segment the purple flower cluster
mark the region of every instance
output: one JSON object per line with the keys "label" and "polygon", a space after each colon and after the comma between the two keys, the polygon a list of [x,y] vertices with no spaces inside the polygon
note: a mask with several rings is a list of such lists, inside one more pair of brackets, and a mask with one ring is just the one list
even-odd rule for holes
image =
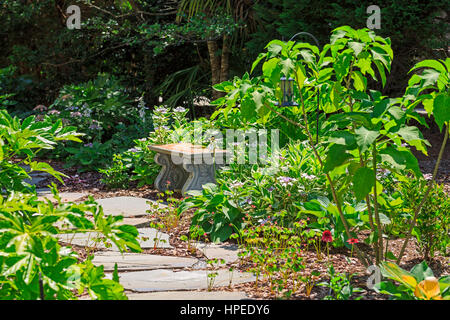
{"label": "purple flower cluster", "polygon": [[295,180],[297,179],[285,176],[281,176],[277,178],[277,180],[281,185],[285,187],[293,185],[293,182],[297,181]]}

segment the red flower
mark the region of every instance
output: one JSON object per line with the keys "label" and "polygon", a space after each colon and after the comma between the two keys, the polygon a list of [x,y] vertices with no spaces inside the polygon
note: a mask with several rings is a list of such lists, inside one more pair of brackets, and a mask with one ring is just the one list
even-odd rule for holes
{"label": "red flower", "polygon": [[352,238],[347,240],[348,243],[353,245],[354,244],[360,243],[358,242],[360,241],[356,238]]}
{"label": "red flower", "polygon": [[331,232],[329,230],[325,230],[322,235],[322,241],[327,242],[332,242],[333,240]]}

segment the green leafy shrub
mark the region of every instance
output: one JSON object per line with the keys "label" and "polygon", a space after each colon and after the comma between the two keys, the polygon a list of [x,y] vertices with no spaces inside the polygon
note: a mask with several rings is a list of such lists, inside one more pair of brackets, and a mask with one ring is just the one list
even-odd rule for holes
{"label": "green leafy shrub", "polygon": [[68,123],[77,127],[79,131],[86,134],[85,142],[104,142],[112,138],[113,133],[117,131],[117,126],[121,124],[128,125],[136,123],[140,120],[138,109],[134,106],[134,102],[121,84],[118,79],[113,76],[106,74],[99,74],[96,79],[76,85],[66,85],[61,90],[59,96],[49,108],[48,114],[63,119]]}
{"label": "green leafy shrub", "polygon": [[[48,299],[75,299],[74,289],[80,293],[88,293],[92,299],[126,299],[121,285],[115,281],[106,279],[103,270],[103,266],[97,267],[93,266],[89,259],[84,262],[79,262],[80,256],[69,246],[61,246],[58,242],[57,234],[94,232],[100,234],[104,242],[108,241],[113,243],[122,251],[128,249],[138,253],[141,249],[135,238],[138,234],[135,227],[121,224],[122,217],[104,216],[101,208],[92,201],[87,201],[81,204],[63,204],[53,205],[49,202],[39,201],[34,194],[14,194],[6,198],[0,198],[0,225],[2,229],[0,236],[0,299],[20,299],[33,300],[41,298]],[[88,212],[93,216],[94,222],[87,218]],[[55,188],[53,193],[57,198],[57,192]]]}
{"label": "green leafy shrub", "polygon": [[[386,210],[386,197],[382,195],[383,187],[379,180],[379,172],[388,169],[400,177],[406,173],[422,176],[417,160],[411,151],[411,146],[426,154],[426,149],[429,145],[417,127],[409,125],[411,118],[424,124],[424,119],[414,111],[418,102],[417,94],[426,88],[435,88],[436,80],[440,78],[437,85],[440,91],[448,87],[448,78],[444,61],[434,63],[425,61],[414,68],[429,67],[434,69],[412,76],[407,93],[403,97],[392,99],[384,96],[378,91],[369,89],[369,81],[379,81],[385,87],[393,56],[390,39],[377,36],[371,29],[356,30],[346,25],[333,30],[329,42],[321,51],[315,46],[301,42],[273,40],[266,47],[266,52],[261,53],[252,65],[251,72],[262,62],[262,75],[251,78],[249,74],[214,86],[216,90],[225,92],[226,96],[218,99],[215,103],[222,107],[219,112],[230,114],[238,109],[245,121],[254,122],[264,125],[275,115],[303,130],[306,134],[309,145],[325,176],[336,211],[343,227],[344,243],[352,238],[353,225],[346,216],[343,206],[350,196],[354,205],[361,202],[368,212],[368,222],[371,230],[370,241],[374,248],[376,263],[382,261],[387,253],[383,237],[385,225],[391,223]],[[283,98],[280,81],[282,76],[293,79],[293,98],[296,105],[287,108],[282,104]],[[449,119],[441,115],[445,94],[431,95],[430,100],[435,102],[438,122],[442,124]],[[328,116],[317,124],[311,122],[311,117],[318,108]],[[369,265],[370,260],[355,243],[354,248],[362,264]],[[295,131],[289,131],[290,138],[299,139]],[[328,129],[317,136],[317,127]],[[282,114],[285,109],[293,110],[293,115]]]}
{"label": "green leafy shrub", "polygon": [[5,192],[19,191],[24,192],[31,189],[30,185],[23,180],[30,179],[29,172],[34,171],[42,171],[47,172],[55,176],[60,180],[62,175],[54,170],[46,163],[33,161],[33,159],[40,150],[51,150],[59,141],[70,141],[81,142],[79,138],[82,134],[76,132],[74,127],[64,127],[62,121],[58,119],[54,124],[48,116],[38,122],[35,116],[28,117],[22,121],[17,117],[13,117],[5,110],[0,110],[0,189]]}
{"label": "green leafy shrub", "polygon": [[126,150],[132,145],[133,141],[146,135],[152,128],[152,122],[142,97],[136,107],[135,102],[130,97],[126,90],[120,83],[118,79],[107,74],[100,74],[96,79],[77,85],[67,85],[60,92],[59,96],[48,109],[44,105],[39,111],[43,115],[49,116],[53,120],[60,119],[66,124],[76,127],[78,131],[84,133],[84,144],[80,145],[71,144],[61,145],[51,152],[47,152],[47,156],[65,159],[67,166],[79,166],[79,171],[96,170],[100,168],[104,168],[111,162],[113,154]]}
{"label": "green leafy shrub", "polygon": [[103,175],[102,181],[111,188],[128,187],[130,181],[137,181],[139,187],[152,184],[161,168],[154,161],[155,152],[148,149],[149,145],[165,144],[179,142],[186,139],[188,132],[195,126],[194,122],[188,123],[186,116],[188,110],[181,107],[171,109],[161,106],[155,108],[151,116],[154,129],[148,136],[140,139],[135,139],[133,147],[119,154],[115,154],[112,163],[108,168],[99,170]]}
{"label": "green leafy shrub", "polygon": [[83,144],[76,147],[66,147],[65,150],[71,155],[67,157],[65,164],[66,167],[71,167],[77,165],[79,166],[78,171],[80,172],[89,171],[93,171],[106,166],[109,163],[113,153],[111,139],[105,143],[101,143],[96,141],[92,143]]}
{"label": "green leafy shrub", "polygon": [[[332,295],[328,295],[324,297],[324,300],[350,300],[355,293],[363,292],[363,290],[359,288],[354,288],[351,283],[352,275],[349,275],[341,273],[336,273],[333,265],[331,264],[328,269],[328,272],[330,279],[328,282],[321,282],[316,285],[329,288]],[[360,300],[363,296],[358,296],[353,300]]]}
{"label": "green leafy shrub", "polygon": [[123,216],[104,216],[102,208],[91,199],[81,204],[62,203],[56,188],[52,188],[53,195],[58,204],[54,204],[49,200],[43,201],[38,199],[34,187],[23,180],[31,178],[28,173],[32,171],[42,171],[47,172],[60,180],[62,175],[46,163],[32,160],[41,149],[52,149],[60,141],[80,141],[74,127],[63,127],[61,119],[52,124],[50,117],[46,117],[38,121],[36,116],[30,116],[22,121],[16,117],[11,117],[6,110],[0,110],[0,117],[0,253],[0,299],[76,299],[75,291],[81,294],[86,292],[94,299],[126,299],[122,287],[117,281],[106,279],[102,267],[95,267],[89,259],[80,263],[81,257],[69,246],[62,246],[58,243],[62,234],[92,233],[107,246],[116,245],[121,252],[128,250],[140,253],[141,249],[137,239],[138,233],[134,226],[122,224]]}
{"label": "green leafy shrub", "polygon": [[[436,251],[440,251],[444,255],[448,254],[448,248],[450,245],[450,236],[449,232],[450,220],[449,211],[450,213],[450,198],[444,190],[444,185],[434,185],[421,210],[418,215],[417,222],[412,234],[416,237],[419,251],[423,258],[428,261],[434,257]],[[403,182],[400,186],[400,191],[405,202],[403,219],[401,221],[403,225],[408,225],[408,222],[412,217],[414,210],[419,204],[423,196],[426,185],[428,181],[424,179],[419,180],[412,180]]]}

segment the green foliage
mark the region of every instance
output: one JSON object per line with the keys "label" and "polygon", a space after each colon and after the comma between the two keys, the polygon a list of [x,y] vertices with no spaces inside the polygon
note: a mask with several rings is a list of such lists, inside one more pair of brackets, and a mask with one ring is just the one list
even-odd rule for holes
{"label": "green foliage", "polygon": [[[446,255],[450,244],[449,225],[450,227],[450,218],[448,214],[450,211],[450,198],[444,190],[442,185],[434,185],[420,212],[419,212],[415,228],[413,230],[413,235],[416,237],[419,251],[423,258],[428,261],[434,257],[436,251],[440,251],[442,255]],[[414,210],[422,199],[427,182],[427,180],[407,180],[399,185],[399,191],[404,202],[403,209],[404,214],[398,217],[399,223],[404,225],[411,217]]]}
{"label": "green foliage", "polygon": [[0,230],[0,299],[76,299],[76,293],[81,294],[86,292],[94,299],[126,299],[122,287],[117,281],[105,279],[103,267],[95,267],[89,259],[83,262],[77,253],[69,246],[61,246],[59,235],[91,232],[98,235],[100,240],[110,246],[112,242],[122,252],[126,250],[140,253],[141,249],[136,238],[138,234],[136,227],[122,224],[123,216],[104,216],[102,208],[91,199],[81,204],[62,203],[55,187],[51,188],[57,203],[39,200],[35,192],[35,188],[23,180],[31,177],[27,173],[34,171],[43,171],[49,173],[60,180],[62,175],[45,162],[32,161],[40,149],[52,149],[60,141],[80,141],[74,127],[63,127],[61,119],[53,123],[48,116],[38,121],[34,115],[21,121],[16,117],[11,117],[6,110],[0,110],[0,117]]}
{"label": "green foliage", "polygon": [[[412,109],[402,110],[401,106],[408,101],[404,98],[392,99],[382,96],[380,92],[367,89],[367,79],[377,80],[379,76],[384,86],[386,79],[385,74],[390,71],[393,54],[389,40],[378,36],[373,31],[366,29],[355,30],[345,25],[334,30],[331,36],[330,43],[325,45],[321,51],[316,47],[306,43],[284,42],[275,39],[266,46],[266,52],[260,54],[253,64],[252,70],[262,63],[262,76],[251,78],[247,73],[240,79],[236,77],[232,82],[225,82],[215,86],[216,90],[225,91],[226,96],[216,101],[226,117],[234,108],[239,108],[245,120],[265,125],[273,114],[279,116],[286,109],[293,110],[293,115],[288,118],[307,133],[310,144],[315,144],[307,115],[317,108],[317,102],[324,113],[333,113],[320,126],[326,128],[320,146],[315,146],[313,150],[330,185],[335,207],[336,226],[339,220],[343,226],[335,231],[335,237],[340,238],[345,231],[347,238],[351,236],[345,226],[361,225],[361,221],[349,222],[344,211],[344,198],[348,191],[354,192],[357,201],[366,200],[366,210],[370,203],[369,193],[372,193],[377,229],[371,230],[376,234],[382,232],[383,225],[390,222],[379,210],[378,198],[383,189],[376,176],[379,169],[392,169],[397,174],[401,175],[400,170],[408,170],[417,175],[421,175],[417,160],[407,146],[413,146],[425,154],[428,143],[417,128],[407,124],[408,119],[420,118]],[[291,77],[295,80],[294,93],[298,107],[283,108],[280,76]],[[290,131],[290,138],[299,139],[296,131]],[[317,150],[322,150],[326,150],[326,157],[322,157]],[[246,111],[247,106],[252,112]],[[371,223],[372,228],[376,225]]]}
{"label": "green foliage", "polygon": [[[305,143],[293,143],[280,150],[278,167],[261,167],[249,164],[231,164],[221,169],[218,173],[217,182],[218,186],[209,188],[201,194],[193,193],[180,208],[180,212],[192,207],[200,208],[194,214],[195,218],[192,222],[191,230],[201,227],[214,241],[219,238],[223,240],[228,238],[232,231],[238,232],[248,225],[240,222],[245,212],[254,222],[265,219],[277,212],[281,214],[273,217],[281,226],[292,227],[295,222],[306,213],[299,209],[300,203],[327,193],[323,186],[325,181],[321,175],[319,165],[311,154],[311,151]],[[235,150],[235,156],[245,152],[238,146]],[[311,223],[316,222],[316,217],[311,217]],[[268,154],[269,160],[272,155]],[[220,211],[224,211],[223,216]]]}
{"label": "green foliage", "polygon": [[[126,90],[115,77],[107,74],[99,74],[96,79],[76,85],[66,85],[61,90],[59,96],[50,107],[48,113],[56,117],[63,119],[71,125],[76,126],[79,131],[86,134],[85,143],[95,141],[104,142],[110,139],[113,133],[117,131],[118,124],[130,125],[139,121],[139,109],[132,105],[134,104]],[[146,115],[145,110],[143,110],[144,116]]]}
{"label": "green foliage", "polygon": [[[71,141],[80,142],[79,138],[82,134],[76,132],[74,127],[63,127],[62,121],[59,120],[53,123],[48,116],[38,122],[35,116],[28,117],[22,121],[17,117],[13,117],[5,110],[0,110],[0,189],[4,190],[8,193],[14,191],[19,191],[24,192],[29,191],[32,187],[23,180],[31,177],[27,174],[32,171],[42,171],[50,173],[56,177],[61,181],[62,174],[53,170],[47,163],[31,161],[41,149],[51,150],[59,141]],[[16,159],[20,161],[12,162]],[[29,170],[26,169],[28,165]]]}
{"label": "green foliage", "polygon": [[52,157],[66,159],[66,166],[79,166],[79,172],[104,168],[110,163],[114,153],[126,150],[132,145],[133,140],[146,135],[152,128],[152,122],[141,96],[136,107],[126,90],[115,77],[104,74],[100,74],[97,79],[78,85],[67,85],[60,91],[60,95],[51,106],[51,111],[42,106],[40,116],[48,116],[55,121],[60,118],[63,123],[76,127],[78,131],[84,133],[84,145],[69,144],[59,147],[47,154]]}
{"label": "green foliage", "polygon": [[[195,197],[189,198],[187,203],[181,208],[184,209],[192,207],[198,207],[192,219],[191,231],[203,233],[207,233],[213,242],[222,242],[229,238],[233,231],[242,229],[244,212],[237,201],[240,195],[232,191],[235,191],[225,186],[219,186],[212,184],[203,185],[203,192],[188,191],[188,195],[195,195]],[[229,199],[224,195],[232,195]],[[197,226],[201,229],[199,230],[195,227]]]}
{"label": "green foliage", "polygon": [[450,117],[450,58],[446,58],[445,60],[425,60],[418,63],[409,71],[411,72],[421,68],[422,73],[416,73],[412,75],[409,81],[407,91],[407,98],[412,100],[411,101],[408,108],[413,108],[419,103],[423,103],[424,107],[430,117],[432,115],[441,132],[445,124],[450,131],[449,125]]}
{"label": "green foliage", "polygon": [[139,187],[146,185],[152,184],[157,175],[161,167],[154,162],[155,153],[147,148],[151,145],[174,143],[190,137],[185,134],[190,132],[193,123],[188,125],[186,115],[188,111],[182,107],[178,107],[171,110],[162,106],[155,108],[151,117],[154,129],[148,137],[134,140],[134,146],[131,148],[119,154],[115,154],[111,165],[104,169],[99,170],[103,175],[102,181],[110,188],[128,187],[131,181],[137,181]]}
{"label": "green foliage", "polygon": [[[333,295],[327,295],[323,300],[350,300],[355,293],[362,292],[363,290],[359,288],[354,288],[351,284],[351,280],[352,276],[340,273],[338,275],[335,271],[334,266],[331,264],[328,269],[328,271],[330,278],[329,282],[322,282],[316,285],[329,288]],[[362,298],[362,296],[356,298],[353,300],[358,300]]]}
{"label": "green foliage", "polygon": [[199,12],[190,17],[184,16],[187,20],[187,22],[182,24],[176,23],[166,24],[162,25],[158,23],[154,24],[144,24],[140,26],[140,31],[144,38],[151,40],[156,37],[159,39],[164,39],[164,42],[160,41],[155,42],[156,45],[153,50],[155,55],[160,54],[167,46],[176,44],[179,45],[184,42],[188,41],[211,40],[215,40],[222,37],[224,35],[231,35],[240,25],[231,16],[221,12],[216,13],[212,15],[207,15],[203,12]]}
{"label": "green foliage", "polygon": [[255,289],[264,284],[268,285],[272,294],[274,294],[278,297],[289,298],[294,294],[298,292],[302,283],[308,282],[309,286],[313,286],[311,276],[315,279],[319,274],[313,271],[308,278],[303,276],[305,268],[304,257],[301,248],[304,243],[304,230],[305,224],[301,223],[297,223],[291,228],[285,228],[278,225],[269,218],[264,223],[255,223],[250,215],[246,214],[244,221],[248,225],[244,230],[240,230],[232,235],[232,238],[237,240],[241,250],[239,254],[242,263],[250,266],[246,269],[256,275]]}
{"label": "green foliage", "polygon": [[[107,240],[113,242],[122,251],[128,248],[135,252],[140,251],[140,246],[136,240],[137,232],[135,227],[119,224],[123,217],[104,217],[102,209],[92,201],[88,201],[82,204],[65,204],[59,203],[55,206],[49,202],[38,201],[36,195],[13,194],[5,199],[0,197],[0,223],[2,227],[2,232],[0,238],[0,266],[1,270],[0,283],[1,297],[5,299],[23,299],[32,300],[40,298],[40,280],[42,282],[45,299],[75,299],[73,288],[80,294],[86,290],[93,299],[121,299],[126,298],[123,293],[123,287],[114,281],[104,279],[103,267],[94,267],[90,261],[78,262],[79,255],[69,246],[62,247],[58,242],[57,234],[71,233],[98,232]],[[93,222],[87,218],[87,213],[93,215]],[[54,195],[58,196],[55,188]]]}
{"label": "green foliage", "polygon": [[450,300],[450,276],[443,276],[438,279],[435,278],[433,272],[425,262],[425,261],[415,266],[408,272],[393,263],[385,262],[381,263],[381,271],[383,276],[395,281],[400,284],[396,287],[391,281],[383,281],[375,284],[374,290],[380,293],[391,295],[393,300]]}
{"label": "green foliage", "polygon": [[[380,0],[376,4],[381,8],[381,29],[375,31],[383,37],[390,37],[396,58],[393,64],[394,72],[389,75],[385,91],[394,94],[401,94],[408,83],[407,70],[419,59],[435,56],[438,51],[441,58],[445,57],[444,51],[432,50],[446,48],[447,44],[446,35],[449,31],[449,27],[442,15],[449,10],[445,0],[436,0],[424,2],[410,1],[396,2]],[[365,27],[367,19],[370,15],[366,11],[368,6],[375,4],[369,1],[327,1],[321,0],[313,2],[302,0],[269,0],[254,4],[254,19],[260,22],[260,27],[252,33],[246,44],[249,59],[254,59],[267,43],[267,39],[281,39],[286,41],[299,32],[308,32],[314,35],[322,46],[328,42],[328,36],[333,29],[343,25],[349,25],[356,29]],[[298,36],[294,39],[298,42],[306,41],[313,44],[311,37],[307,36]],[[369,81],[368,85],[373,89],[381,89],[381,86]]]}
{"label": "green foliage", "polygon": [[104,167],[110,163],[110,159],[113,152],[111,140],[110,140],[105,143],[100,143],[96,141],[92,143],[89,143],[75,147],[66,147],[65,151],[69,153],[69,155],[66,159],[65,163],[65,167],[71,167],[77,165],[79,165],[78,172],[90,171],[94,171]]}

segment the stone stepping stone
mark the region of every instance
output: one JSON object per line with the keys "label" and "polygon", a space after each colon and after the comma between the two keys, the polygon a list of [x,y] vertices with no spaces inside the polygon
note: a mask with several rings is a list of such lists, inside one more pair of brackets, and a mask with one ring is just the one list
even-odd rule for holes
{"label": "stone stepping stone", "polygon": [[196,248],[203,252],[208,259],[224,259],[226,263],[233,263],[239,259],[238,254],[238,246],[236,245],[208,243],[197,242],[195,245]]}
{"label": "stone stepping stone", "polygon": [[167,269],[185,268],[193,266],[197,261],[197,259],[182,257],[167,256],[132,253],[124,253],[123,255],[118,252],[99,252],[94,255],[93,263],[98,266],[103,265],[105,271],[113,271],[116,262],[119,271],[133,271],[144,270]]}
{"label": "stone stepping stone", "polygon": [[[122,215],[125,217],[140,217],[149,215],[146,211],[150,209],[148,202],[155,202],[155,201],[148,199],[136,197],[123,196],[121,197],[117,197],[101,199],[97,200],[97,203],[102,206],[104,211],[105,215]],[[162,207],[167,207],[163,204],[158,204]]]}
{"label": "stone stepping stone", "polygon": [[124,218],[121,223],[121,224],[125,224],[134,226],[138,228],[144,228],[149,226],[150,222],[151,221],[147,218]]}
{"label": "stone stepping stone", "polygon": [[[147,292],[170,291],[183,290],[204,289],[208,288],[207,280],[208,271],[204,270],[184,271],[175,272],[171,270],[159,269],[150,271],[127,272],[119,274],[120,283],[127,289],[137,292]],[[213,287],[229,286],[231,272],[227,269],[222,269],[217,271],[218,275],[215,277]],[[257,279],[250,273],[244,273],[233,271],[232,276],[232,284],[251,282]],[[111,279],[112,275],[107,274]]]}
{"label": "stone stepping stone", "polygon": [[43,181],[47,179],[48,178],[44,176],[40,176],[32,175],[30,173],[31,179],[24,179],[24,182],[28,183],[32,185],[36,185]]}
{"label": "stone stepping stone", "polygon": [[[58,194],[61,198],[61,202],[75,202],[79,199],[87,195],[86,193],[72,192],[62,192]],[[57,202],[53,195],[50,189],[37,189],[37,195],[39,200],[42,200],[47,199],[53,202]]]}
{"label": "stone stepping stone", "polygon": [[139,293],[135,293],[127,294],[129,300],[250,300],[246,293],[237,291],[236,292],[216,291],[206,292],[208,291],[169,291],[167,292],[159,292]]}
{"label": "stone stepping stone", "polygon": [[[88,247],[102,249],[119,252],[118,248],[112,243],[112,247],[106,248],[102,241],[96,243],[95,239],[99,237],[99,233],[92,232],[90,233],[82,233],[76,234],[72,233],[64,234],[58,234],[57,237],[62,241],[73,245],[77,245],[83,247]],[[145,240],[139,239],[140,244],[142,249],[165,248],[173,248],[169,243],[169,235],[158,231],[152,228],[142,228],[138,229],[139,233],[139,238],[145,237]],[[154,238],[158,238],[155,246],[155,242]]]}

